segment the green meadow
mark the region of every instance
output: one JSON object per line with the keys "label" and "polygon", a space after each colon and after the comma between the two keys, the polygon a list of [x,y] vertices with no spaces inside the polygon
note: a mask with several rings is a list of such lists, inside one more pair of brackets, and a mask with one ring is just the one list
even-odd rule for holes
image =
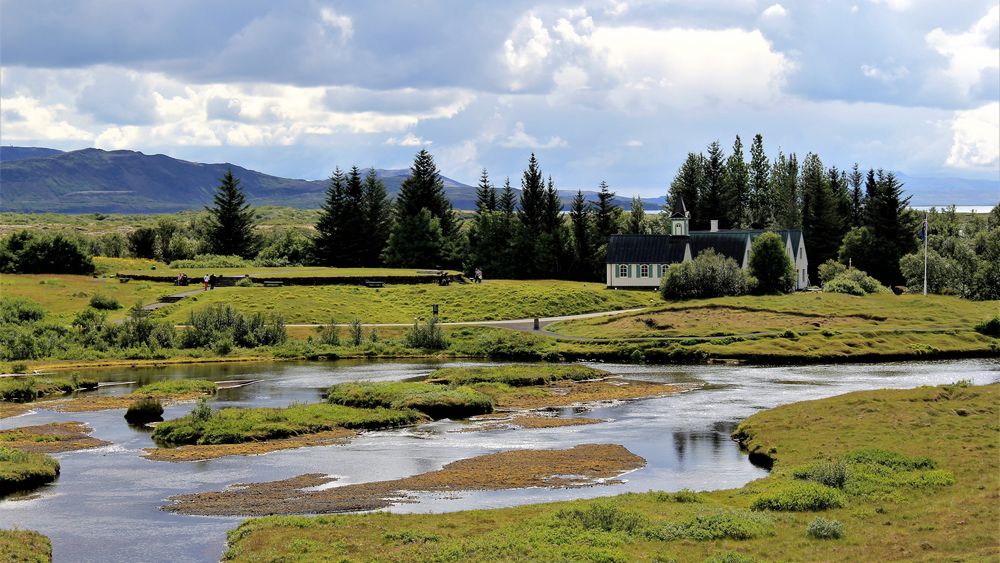
{"label": "green meadow", "polygon": [[608,498],[438,514],[401,514],[383,513],[313,517],[309,516],[251,518],[230,532],[226,561],[294,560],[383,561],[776,561],[993,560],[1000,555],[995,523],[1000,519],[998,489],[1000,429],[997,425],[1000,385],[973,387],[960,383],[948,386],[858,392],[827,399],[787,405],[753,415],[739,426],[735,436],[757,455],[774,463],[771,475],[735,490],[631,493]]}

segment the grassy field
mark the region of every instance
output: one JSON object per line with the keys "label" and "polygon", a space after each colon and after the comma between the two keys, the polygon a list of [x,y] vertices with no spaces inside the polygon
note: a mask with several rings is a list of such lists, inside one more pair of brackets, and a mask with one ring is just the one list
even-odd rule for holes
{"label": "grassy field", "polygon": [[51,543],[48,537],[34,531],[22,530],[0,530],[0,553],[4,554],[7,561],[22,563],[49,563],[52,559],[52,552]]}
{"label": "grassy field", "polygon": [[[375,280],[390,280],[395,277],[405,277],[422,276],[435,278],[437,270],[429,270],[381,268],[341,268],[300,266],[294,267],[257,267],[253,266],[236,268],[191,268],[171,269],[159,262],[135,268],[123,268],[115,271],[121,276],[144,275],[162,275],[175,277],[182,271],[195,281],[205,275],[213,274],[229,277],[243,277],[247,275],[258,278],[266,278],[357,277],[371,278]],[[458,274],[453,270],[447,270],[451,274]]]}
{"label": "grassy field", "polygon": [[1000,553],[998,486],[1000,428],[997,424],[1000,385],[974,387],[954,386],[862,392],[790,405],[753,415],[738,428],[749,448],[766,454],[775,464],[771,474],[740,489],[709,492],[627,494],[605,499],[531,505],[507,509],[412,515],[384,513],[315,517],[270,517],[248,520],[231,532],[225,559],[240,561],[281,560],[486,561],[508,560],[655,561],[784,561],[995,560]]}
{"label": "grassy field", "polygon": [[203,293],[181,301],[168,309],[167,318],[176,323],[186,323],[190,310],[210,304],[227,303],[244,312],[280,312],[288,323],[327,323],[333,320],[343,323],[358,318],[367,323],[412,323],[415,318],[430,318],[432,304],[439,304],[441,321],[497,320],[564,315],[648,306],[659,302],[652,292],[607,291],[602,284],[547,280],[518,281],[493,280],[480,284],[440,286],[436,285],[391,285],[380,289],[352,286],[294,286],[273,288],[263,287],[226,287]]}
{"label": "grassy field", "polygon": [[21,297],[29,299],[41,305],[45,311],[45,320],[59,324],[69,324],[78,313],[88,307],[91,297],[98,294],[115,299],[122,305],[121,309],[109,311],[108,319],[120,319],[125,317],[129,308],[137,302],[150,303],[158,301],[160,296],[177,293],[178,288],[166,284],[136,281],[122,284],[115,278],[95,278],[88,276],[42,274],[2,274],[0,278],[0,294],[4,297]]}

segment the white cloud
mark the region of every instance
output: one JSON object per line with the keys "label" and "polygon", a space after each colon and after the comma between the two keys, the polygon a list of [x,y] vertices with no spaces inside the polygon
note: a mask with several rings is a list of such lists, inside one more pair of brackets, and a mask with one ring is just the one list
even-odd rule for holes
{"label": "white cloud", "polygon": [[506,148],[548,149],[552,148],[567,147],[567,142],[557,136],[550,137],[547,141],[543,142],[534,136],[526,132],[524,123],[519,121],[515,125],[513,133],[499,144]]}
{"label": "white cloud", "polygon": [[[525,75],[529,76],[541,70],[541,63],[548,56],[553,40],[544,26],[543,21],[533,14],[529,13],[520,19],[509,37],[504,44],[504,60],[508,68],[514,76]],[[510,85],[512,90],[519,90],[524,86],[521,78],[515,78]]]}
{"label": "white cloud", "polygon": [[434,143],[430,140],[426,140],[418,136],[411,132],[409,132],[403,137],[399,138],[395,137],[391,137],[386,140],[384,144],[408,147],[426,146]]}
{"label": "white cloud", "polygon": [[632,148],[638,148],[643,146],[644,144],[642,141],[633,139],[626,142],[626,146]]}
{"label": "white cloud", "polygon": [[465,177],[472,178],[477,177],[481,169],[478,160],[479,156],[477,144],[472,140],[465,140],[452,145],[441,147],[435,151],[435,160],[438,164],[440,170],[447,170],[450,177]]}
{"label": "white cloud", "polygon": [[909,71],[906,66],[901,65],[891,68],[883,69],[873,65],[863,64],[860,68],[863,75],[866,77],[878,80],[886,83],[890,83],[904,78],[909,75]]}
{"label": "white cloud", "polygon": [[951,125],[953,136],[953,142],[945,165],[957,168],[996,168],[1000,161],[1000,102],[993,102],[972,110],[957,111]]}
{"label": "white cloud", "polygon": [[994,6],[966,32],[951,34],[937,27],[925,36],[926,44],[940,54],[948,58],[949,63],[944,75],[956,86],[962,95],[968,95],[969,91],[981,80],[984,71],[1000,69],[1000,48],[995,47],[997,34],[1000,27],[1000,6]]}
{"label": "white cloud", "polygon": [[870,0],[870,2],[877,5],[882,4],[886,5],[890,10],[897,11],[907,11],[913,4],[913,0]]}
{"label": "white cloud", "polygon": [[604,9],[605,14],[611,17],[618,17],[626,13],[629,8],[629,4],[623,0],[608,0],[608,2]]}
{"label": "white cloud", "polygon": [[347,16],[339,15],[333,10],[324,6],[320,11],[321,20],[326,26],[339,32],[341,44],[344,44],[352,38],[354,33],[353,22],[351,18]]}
{"label": "white cloud", "polygon": [[787,16],[787,10],[779,3],[775,3],[761,12],[761,17],[765,19],[776,20],[782,19]]}
{"label": "white cloud", "polygon": [[48,139],[55,140],[90,140],[93,135],[69,122],[76,121],[66,106],[60,104],[44,105],[37,99],[25,96],[16,96],[0,100],[0,106],[6,116],[16,116],[16,119],[5,119],[2,127],[4,141]]}

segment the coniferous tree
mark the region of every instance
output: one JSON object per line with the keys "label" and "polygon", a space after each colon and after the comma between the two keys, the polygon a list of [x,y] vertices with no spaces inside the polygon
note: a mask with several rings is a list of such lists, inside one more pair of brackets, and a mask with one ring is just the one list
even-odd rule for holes
{"label": "coniferous tree", "polygon": [[626,233],[631,234],[648,234],[646,227],[644,207],[643,203],[640,197],[637,195],[632,198],[629,213],[626,224]]}
{"label": "coniferous tree", "polygon": [[723,200],[726,211],[726,216],[723,220],[729,228],[740,228],[749,226],[750,220],[748,213],[749,190],[749,172],[744,158],[742,141],[737,134],[733,147],[733,151],[726,161],[724,180],[724,195]]}
{"label": "coniferous tree", "polygon": [[258,241],[255,230],[254,211],[246,201],[245,195],[239,186],[240,180],[233,175],[229,169],[221,180],[213,199],[213,206],[207,209],[209,213],[207,233],[209,246],[214,254],[240,256],[244,258],[252,258],[256,253]]}
{"label": "coniferous tree", "polygon": [[843,225],[837,212],[836,202],[819,156],[810,152],[803,161],[800,178],[800,183],[802,190],[802,230],[809,249],[810,275],[811,279],[818,279],[818,265],[836,257],[843,233]]}
{"label": "coniferous tree", "polygon": [[876,263],[869,266],[868,273],[886,285],[897,285],[903,283],[899,262],[901,257],[917,250],[917,232],[920,221],[914,212],[908,209],[910,197],[903,197],[902,185],[891,171],[886,173],[879,169],[875,176],[875,189],[869,197],[866,207],[866,217],[867,225],[873,234],[878,246],[876,250]]}
{"label": "coniferous tree", "polygon": [[667,210],[670,215],[681,211],[682,200],[685,208],[689,211],[697,213],[700,208],[700,196],[705,190],[705,177],[704,173],[705,165],[704,158],[701,154],[689,153],[671,183],[667,199]]}
{"label": "coniferous tree", "polygon": [[364,211],[364,187],[360,171],[357,166],[353,166],[347,176],[344,188],[343,206],[340,218],[339,231],[340,258],[339,262],[332,265],[344,267],[355,267],[363,264],[367,251],[367,223]]}
{"label": "coniferous tree", "polygon": [[432,157],[425,148],[417,153],[408,178],[402,182],[396,201],[396,218],[384,256],[389,264],[404,267],[431,267],[444,266],[455,262],[452,251],[457,230],[453,209],[445,194],[443,184]]}
{"label": "coniferous tree", "polygon": [[[597,240],[600,244],[607,245],[610,235],[619,233],[619,218],[622,212],[621,208],[614,205],[615,192],[610,191],[609,187],[605,181],[601,181],[599,186],[598,199],[595,209],[594,208],[596,235]],[[601,259],[603,262],[603,255]]]}
{"label": "coniferous tree", "polygon": [[863,177],[856,162],[854,164],[848,178],[851,191],[850,206],[850,224],[852,228],[862,226],[864,218],[864,196],[862,190]]}
{"label": "coniferous tree", "polygon": [[522,224],[530,236],[534,237],[541,233],[544,210],[545,187],[541,171],[534,153],[529,158],[528,168],[522,173],[519,217]]}
{"label": "coniferous tree", "polygon": [[572,201],[570,209],[570,216],[573,232],[573,244],[574,256],[572,272],[577,279],[591,279],[593,270],[594,253],[592,247],[592,207],[579,189]]}
{"label": "coniferous tree", "polygon": [[509,217],[513,216],[516,210],[516,195],[510,183],[509,177],[505,178],[505,183],[497,202],[497,210]]}
{"label": "coniferous tree", "polygon": [[801,217],[800,195],[798,183],[799,169],[796,155],[792,153],[787,157],[779,150],[778,156],[774,162],[771,175],[772,191],[775,197],[775,222],[780,229],[797,229],[802,227]]}
{"label": "coniferous tree", "polygon": [[365,240],[364,238],[365,248],[363,255],[362,265],[371,267],[383,265],[381,255],[387,244],[392,225],[392,207],[384,183],[377,176],[374,168],[370,168],[366,175],[364,183],[363,211],[365,218]]}
{"label": "coniferous tree", "polygon": [[756,134],[751,147],[751,160],[749,168],[749,190],[750,194],[748,206],[749,216],[749,223],[752,228],[766,228],[775,224],[774,209],[775,204],[770,177],[770,164],[763,147],[762,134]]}
{"label": "coniferous tree", "polygon": [[490,182],[488,172],[484,167],[481,174],[480,182],[477,187],[476,212],[480,215],[488,211],[496,211],[497,205],[496,190],[494,185]]}
{"label": "coniferous tree", "polygon": [[561,215],[562,207],[562,203],[557,191],[554,186],[554,183],[550,174],[547,184],[544,196],[544,201],[542,223],[542,228],[545,233],[554,233],[563,223]]}
{"label": "coniferous tree", "polygon": [[332,266],[341,263],[343,256],[341,252],[342,223],[345,199],[346,177],[338,166],[331,175],[319,217],[315,227],[317,232],[313,240],[313,250],[314,260],[321,265]]}
{"label": "coniferous tree", "polygon": [[720,226],[729,227],[726,223],[728,211],[724,196],[724,166],[725,155],[718,141],[714,141],[708,147],[706,156],[704,160],[704,191],[700,194],[698,210],[693,222],[700,230],[708,227],[711,220],[720,220]]}

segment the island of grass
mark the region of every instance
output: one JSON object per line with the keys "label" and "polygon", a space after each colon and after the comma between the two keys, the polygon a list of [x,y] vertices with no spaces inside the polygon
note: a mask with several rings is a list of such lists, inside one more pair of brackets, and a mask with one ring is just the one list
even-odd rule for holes
{"label": "island of grass", "polygon": [[59,476],[59,461],[45,454],[28,452],[5,446],[0,446],[0,496],[8,495],[15,492],[33,489],[53,481]]}
{"label": "island of grass", "polygon": [[[358,430],[379,430],[446,418],[461,419],[492,412],[496,409],[534,409],[607,400],[623,400],[650,397],[676,392],[672,385],[610,378],[608,373],[588,366],[537,364],[488,367],[448,368],[433,371],[423,382],[360,382],[334,385],[327,391],[325,404],[294,405],[283,408],[225,408],[213,413],[205,406],[197,408],[190,415],[158,424],[151,437],[162,447],[147,451],[147,457],[158,460],[179,461],[219,457],[225,455],[262,453],[273,450],[341,442]],[[550,427],[556,424],[526,420],[522,427]],[[238,444],[255,444],[251,447],[233,447]]]}
{"label": "island of grass", "polygon": [[40,398],[52,396],[69,394],[77,391],[94,389],[98,386],[98,382],[91,378],[81,378],[77,376],[65,377],[39,376],[9,376],[0,378],[0,401],[23,403],[33,401]]}
{"label": "island of grass", "polygon": [[736,438],[774,464],[770,476],[732,491],[627,494],[609,498],[440,514],[371,514],[310,517],[270,517],[248,520],[230,533],[226,561],[277,560],[307,554],[314,559],[421,561],[430,560],[672,560],[789,561],[993,560],[1000,556],[998,485],[1000,429],[996,423],[1000,407],[1000,385],[977,387],[959,384],[936,387],[858,392],[832,398],[788,405],[753,415],[737,428]]}
{"label": "island of grass", "polygon": [[108,442],[91,437],[91,428],[79,422],[55,422],[46,424],[21,427],[5,430],[0,430],[0,444],[10,448],[15,448],[22,451],[34,453],[54,453],[93,448],[107,445]]}
{"label": "island of grass", "polygon": [[26,530],[0,530],[0,553],[4,554],[7,561],[23,563],[48,563],[52,561],[52,550],[51,543],[48,537],[37,532]]}
{"label": "island of grass", "polygon": [[193,379],[161,380],[160,381],[145,385],[126,395],[118,396],[88,396],[51,404],[45,407],[65,412],[83,412],[123,408],[128,408],[137,401],[144,399],[149,399],[173,403],[195,399],[216,394],[217,390],[216,384],[212,381]]}

